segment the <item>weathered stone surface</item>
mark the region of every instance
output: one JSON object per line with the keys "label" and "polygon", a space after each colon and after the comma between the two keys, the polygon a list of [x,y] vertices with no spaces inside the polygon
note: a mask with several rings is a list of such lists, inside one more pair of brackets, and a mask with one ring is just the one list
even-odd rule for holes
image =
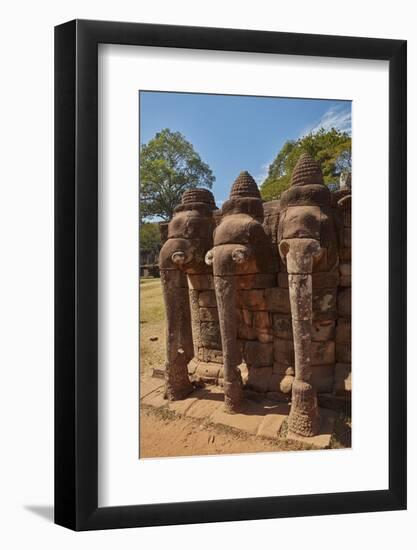
{"label": "weathered stone surface", "polygon": [[272,344],[274,340],[272,333],[266,332],[262,332],[262,331],[256,333],[259,342],[261,342],[261,344]]}
{"label": "weathered stone surface", "polygon": [[351,291],[350,287],[339,291],[337,299],[337,304],[339,317],[351,318]]}
{"label": "weathered stone surface", "polygon": [[345,261],[351,261],[351,248],[349,247],[342,247],[341,249],[340,247],[339,254],[340,260]]}
{"label": "weathered stone surface", "polygon": [[[347,262],[343,262],[339,264],[339,270],[341,279],[348,279],[350,282],[352,275],[352,264]],[[347,285],[341,285],[344,286],[349,286]]]}
{"label": "weathered stone surface", "polygon": [[188,285],[190,289],[201,290],[214,289],[214,285],[213,276],[210,274],[188,274]]}
{"label": "weathered stone surface", "polygon": [[264,392],[254,391],[256,390],[251,389],[247,386],[245,386],[244,391],[245,399],[259,403],[265,400],[266,398],[266,393]]}
{"label": "weathered stone surface", "polygon": [[272,332],[272,328],[270,314],[268,311],[255,311],[253,314],[253,323],[255,327],[258,331],[261,330],[266,331],[271,330]]}
{"label": "weathered stone surface", "polygon": [[335,363],[335,341],[329,341],[325,342],[311,342],[311,366],[320,365],[331,365]]}
{"label": "weathered stone surface", "polygon": [[351,227],[344,227],[344,246],[347,247],[351,247]]}
{"label": "weathered stone surface", "polygon": [[315,318],[331,319],[336,312],[336,302],[337,288],[327,288],[325,289],[317,289],[313,290],[313,311],[316,315]]}
{"label": "weathered stone surface", "polygon": [[247,387],[256,391],[261,392],[265,392],[269,390],[269,385],[272,374],[272,367],[259,367],[255,368],[251,367],[253,368],[249,368],[249,374],[247,382]]}
{"label": "weathered stone surface", "polygon": [[[182,399],[193,390],[188,374],[187,365],[194,355],[194,345],[192,331],[191,312],[189,290],[181,286],[185,274],[175,267],[165,268],[160,269],[162,291],[164,300],[167,326],[165,348],[166,352],[165,371],[165,394],[169,400],[175,400]],[[160,265],[173,265],[172,257],[175,251],[182,246],[182,240],[168,239],[160,252]],[[177,254],[183,254],[179,250]]]}
{"label": "weathered stone surface", "polygon": [[218,322],[200,322],[201,341],[203,346],[208,348],[221,350],[221,341],[220,328]]}
{"label": "weathered stone surface", "polygon": [[322,341],[326,341],[335,339],[335,321],[329,320],[323,321],[317,321],[313,322],[312,329],[312,340],[317,342]]}
{"label": "weathered stone surface", "polygon": [[187,369],[188,367],[188,373],[189,375],[193,375],[195,372],[199,363],[198,359],[199,358],[195,357],[188,363]]}
{"label": "weathered stone surface", "polygon": [[291,366],[283,364],[276,362],[274,362],[273,367],[273,374],[277,374],[282,376],[286,374],[286,375],[290,375],[294,376],[295,374],[295,370],[294,366]]}
{"label": "weathered stone surface", "polygon": [[345,263],[341,263],[339,264],[340,278],[340,286],[347,287],[347,286],[351,286],[351,263]]}
{"label": "weathered stone surface", "polygon": [[198,302],[200,307],[217,307],[217,305],[216,298],[214,290],[207,290],[199,292],[198,298]]}
{"label": "weathered stone surface", "polygon": [[249,374],[249,370],[246,364],[245,363],[241,363],[238,367],[239,370],[241,374],[242,381],[245,385],[246,384]]}
{"label": "weathered stone surface", "polygon": [[351,363],[351,344],[349,343],[337,343],[336,346],[336,358],[338,362],[343,363]]}
{"label": "weathered stone surface", "polygon": [[261,331],[257,331],[257,338],[260,343],[264,343],[265,344],[269,343],[272,344],[273,342],[273,336],[272,331],[270,332]]}
{"label": "weathered stone surface", "polygon": [[340,286],[343,287],[351,287],[351,277],[349,276],[341,276],[340,279]]}
{"label": "weathered stone surface", "polygon": [[221,366],[217,363],[207,363],[199,362],[195,371],[195,375],[199,377],[203,380],[212,379],[216,379],[219,375],[220,370]]}
{"label": "weathered stone surface", "polygon": [[289,294],[288,290],[281,288],[270,288],[265,290],[265,295],[267,306],[265,309],[267,309],[271,312],[284,313],[291,313]]}
{"label": "weathered stone surface", "polygon": [[252,319],[253,313],[248,310],[236,309],[237,327],[237,334],[239,339],[246,340],[257,340],[257,333],[255,329],[252,325],[253,324]]}
{"label": "weathered stone surface", "polygon": [[253,312],[249,310],[245,309],[242,309],[241,312],[243,322],[248,326],[253,326]]}
{"label": "weathered stone surface", "polygon": [[275,244],[277,242],[278,226],[279,222],[280,200],[274,200],[263,203],[264,215],[264,219],[263,226],[267,235],[271,240],[271,242]]}
{"label": "weathered stone surface", "polygon": [[343,219],[345,227],[351,227],[351,211],[349,210],[345,210],[344,213],[344,217]]}
{"label": "weathered stone surface", "polygon": [[283,239],[291,239],[307,237],[313,239],[320,240],[321,213],[319,206],[299,206],[289,206],[283,215],[284,217],[282,227],[283,227],[282,236]]}
{"label": "weathered stone surface", "polygon": [[316,289],[323,289],[337,287],[339,283],[339,275],[337,271],[330,272],[313,272],[312,276],[313,290],[313,294]]}
{"label": "weathered stone surface", "polygon": [[312,367],[312,376],[311,381],[312,385],[316,388],[317,392],[322,393],[329,393],[332,391],[334,382],[334,365],[317,365]]}
{"label": "weathered stone surface", "polygon": [[258,335],[254,327],[249,326],[244,323],[239,323],[237,327],[237,337],[242,340],[256,340],[258,339]]}
{"label": "weathered stone surface", "polygon": [[336,343],[351,343],[351,323],[350,319],[339,318],[337,322],[336,333]]}
{"label": "weathered stone surface", "polygon": [[258,340],[263,343],[272,343],[273,339],[273,335],[270,315],[269,312],[263,311],[256,311],[253,315],[253,320],[254,326]]}
{"label": "weathered stone surface", "polygon": [[[294,357],[294,352],[282,352],[278,350],[274,349],[274,362],[278,364],[284,365],[287,367],[294,366],[295,362]],[[274,347],[275,348],[275,343],[276,339],[274,342]]]}
{"label": "weathered stone surface", "polygon": [[211,307],[200,307],[199,310],[199,315],[200,321],[208,321],[219,322],[218,319],[218,313],[217,308]]}
{"label": "weathered stone surface", "polygon": [[279,314],[276,313],[272,314],[273,326],[273,332],[274,336],[281,339],[292,340],[293,336],[292,327],[292,319],[290,315],[284,314]]}
{"label": "weathered stone surface", "polygon": [[[226,269],[230,258],[227,257],[230,251],[228,246],[216,248],[213,267],[214,273],[216,297],[218,305],[219,321],[219,327],[221,334],[221,341],[224,352],[224,360],[223,364],[224,370],[224,401],[226,410],[230,413],[239,411],[243,401],[243,386],[241,377],[238,366],[241,361],[239,355],[239,350],[236,314],[236,289],[233,276],[220,276],[222,265],[222,259],[226,259]],[[217,229],[215,235],[217,238]]]}
{"label": "weathered stone surface", "polygon": [[273,359],[273,343],[262,343],[254,341],[255,342],[246,342],[244,349],[244,358],[246,363],[251,367],[257,368],[270,366],[272,369]]}
{"label": "weathered stone surface", "polygon": [[322,249],[318,240],[314,238],[308,238],[306,234],[306,238],[290,238],[281,240],[279,247],[280,256],[285,260],[287,267],[287,272],[293,276],[300,275],[311,275],[314,266],[315,270],[326,253],[326,249]]}
{"label": "weathered stone surface", "polygon": [[289,405],[288,403],[290,398],[290,394],[285,394],[279,391],[278,392],[274,391],[275,392],[267,392],[265,395],[267,400],[281,403],[285,403],[288,410],[287,415],[289,412]]}
{"label": "weathered stone surface", "polygon": [[211,388],[210,395],[211,399],[204,398],[204,394],[196,394],[197,400],[186,410],[185,415],[189,417],[197,419],[201,419],[209,417],[218,409],[223,408],[223,397],[222,393],[217,393],[218,399],[212,398],[217,396],[213,392],[213,388]]}
{"label": "weathered stone surface", "polygon": [[192,335],[194,348],[194,355],[198,355],[198,348],[201,347],[200,322],[199,307],[198,303],[199,291],[193,289],[189,289],[189,295],[191,314]]}
{"label": "weathered stone surface", "polygon": [[240,413],[234,414],[230,414],[224,411],[223,407],[217,408],[210,417],[211,422],[223,425],[242,431],[255,435],[257,432],[264,416],[254,402],[249,402],[242,407],[243,411]]}
{"label": "weathered stone surface", "polygon": [[223,353],[221,350],[213,349],[207,349],[207,361],[212,362],[221,363],[222,365],[223,361]]}
{"label": "weathered stone surface", "polygon": [[319,273],[324,272],[322,273],[327,273],[331,271],[331,270],[334,266],[331,260],[331,259],[334,255],[334,253],[333,252],[332,256],[327,248],[322,248],[322,252],[320,256],[316,262],[315,261],[314,270],[315,272]]}
{"label": "weathered stone surface", "polygon": [[291,175],[291,186],[304,186],[316,184],[319,185],[323,185],[324,181],[322,171],[319,163],[308,154],[306,153],[302,153],[299,158]]}
{"label": "weathered stone surface", "polygon": [[280,388],[280,383],[283,377],[282,375],[278,374],[274,374],[272,368],[272,373],[269,380],[268,385],[267,391],[272,392],[277,392],[281,391]]}
{"label": "weathered stone surface", "polygon": [[223,355],[221,350],[217,349],[210,349],[202,347],[198,349],[198,357],[199,361],[208,362],[222,363],[223,361]]}
{"label": "weathered stone surface", "polygon": [[273,408],[274,412],[271,413],[264,416],[258,429],[257,436],[272,439],[277,439],[284,421],[287,417],[287,407],[284,405],[281,409]]}
{"label": "weathered stone surface", "polygon": [[346,395],[350,395],[351,391],[351,365],[344,363],[337,363],[335,367],[334,379],[333,394],[343,396]]}
{"label": "weathered stone surface", "polygon": [[284,272],[281,272],[277,273],[277,283],[278,287],[283,288],[287,288],[289,287],[288,280],[288,273]]}
{"label": "weathered stone surface", "polygon": [[291,394],[292,387],[294,379],[293,369],[287,369],[286,373],[281,374],[276,374],[273,369],[272,375],[269,381],[268,391],[273,392],[278,392],[282,394],[287,396]]}
{"label": "weathered stone surface", "polygon": [[255,328],[247,325],[243,323],[239,323],[237,329],[237,334],[239,339],[246,340],[257,340],[257,333]]}
{"label": "weathered stone surface", "polygon": [[265,290],[261,289],[254,289],[252,290],[242,290],[237,293],[237,300],[238,304],[244,309],[255,310],[267,310],[268,308],[267,303],[265,297]]}
{"label": "weathered stone surface", "polygon": [[287,340],[276,338],[274,340],[274,361],[282,365],[291,366],[295,365],[294,364],[294,345],[292,340]]}
{"label": "weathered stone surface", "polygon": [[342,396],[331,393],[319,393],[318,396],[318,403],[320,408],[330,409],[336,411],[342,412],[346,416],[351,416],[351,401],[348,394]]}
{"label": "weathered stone surface", "polygon": [[238,290],[245,289],[263,289],[268,288],[274,286],[275,280],[275,273],[254,273],[250,274],[238,275],[236,277],[236,287]]}
{"label": "weathered stone surface", "polygon": [[336,420],[336,412],[326,409],[320,409],[319,413],[320,415],[320,423],[319,432],[317,435],[310,437],[301,436],[290,431],[287,432],[286,437],[287,439],[301,442],[312,446],[318,449],[325,449],[329,448]]}
{"label": "weathered stone surface", "polygon": [[168,238],[168,223],[166,222],[159,222],[159,229],[161,244],[163,245],[166,241]]}

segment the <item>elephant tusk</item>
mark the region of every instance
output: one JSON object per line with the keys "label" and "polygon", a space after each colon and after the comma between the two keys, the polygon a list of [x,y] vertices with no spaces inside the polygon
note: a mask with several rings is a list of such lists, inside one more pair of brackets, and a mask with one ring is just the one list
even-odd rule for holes
{"label": "elephant tusk", "polygon": [[206,253],[205,258],[205,263],[208,265],[212,265],[214,260],[214,254],[213,250],[210,250]]}
{"label": "elephant tusk", "polygon": [[185,256],[184,252],[180,251],[176,251],[178,252],[174,252],[171,257],[173,263],[177,265],[183,265],[185,262]]}

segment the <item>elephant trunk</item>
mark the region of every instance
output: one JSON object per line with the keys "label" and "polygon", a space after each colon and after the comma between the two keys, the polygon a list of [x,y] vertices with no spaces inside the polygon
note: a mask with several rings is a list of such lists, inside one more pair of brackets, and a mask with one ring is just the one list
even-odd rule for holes
{"label": "elephant trunk", "polygon": [[236,297],[236,281],[235,276],[240,267],[246,265],[252,253],[250,247],[235,245],[221,245],[208,252],[206,256],[206,263],[213,266],[214,282],[218,312],[223,354],[224,382],[224,396],[225,410],[230,413],[237,413],[241,408],[243,397],[243,385],[240,371],[238,367],[241,362],[241,352],[237,338]]}
{"label": "elephant trunk", "polygon": [[239,411],[243,398],[243,386],[240,372],[238,366],[241,361],[240,352],[237,341],[236,302],[236,285],[234,276],[227,275],[223,277],[217,276],[214,277],[215,290],[218,307],[219,320],[222,343],[224,371],[224,391],[225,407],[226,411],[233,413]]}
{"label": "elephant trunk", "polygon": [[161,280],[166,314],[166,339],[165,390],[166,398],[171,401],[182,399],[193,390],[188,374],[188,363],[193,357],[193,345],[189,297],[185,274],[177,269],[160,269]]}
{"label": "elephant trunk", "polygon": [[280,241],[280,253],[287,265],[294,345],[295,369],[295,377],[292,388],[292,399],[291,408],[288,420],[288,427],[290,431],[305,436],[311,436],[318,433],[320,423],[316,391],[311,382],[312,303],[312,270],[314,261],[320,257],[321,251],[319,242],[313,239],[295,239]]}

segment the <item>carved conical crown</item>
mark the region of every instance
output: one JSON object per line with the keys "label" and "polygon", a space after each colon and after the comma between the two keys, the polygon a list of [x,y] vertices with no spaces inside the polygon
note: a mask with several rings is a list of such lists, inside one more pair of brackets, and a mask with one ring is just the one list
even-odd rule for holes
{"label": "carved conical crown", "polygon": [[323,176],[321,168],[318,162],[313,159],[309,154],[303,153],[298,160],[292,174],[291,181],[291,186],[297,186],[313,184],[319,184],[324,185]]}
{"label": "carved conical crown", "polygon": [[191,204],[200,203],[207,204],[211,208],[216,208],[214,197],[212,193],[208,190],[203,188],[193,188],[185,191],[182,196],[181,203],[184,206],[193,205]]}
{"label": "carved conical crown", "polygon": [[259,190],[255,181],[251,175],[246,171],[242,171],[239,175],[233,184],[230,194],[230,199],[233,199],[249,197],[260,199],[261,198]]}

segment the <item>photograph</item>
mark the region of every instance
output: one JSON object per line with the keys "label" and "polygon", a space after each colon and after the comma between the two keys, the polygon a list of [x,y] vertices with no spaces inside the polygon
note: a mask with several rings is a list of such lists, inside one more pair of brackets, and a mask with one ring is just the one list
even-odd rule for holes
{"label": "photograph", "polygon": [[408,549],[416,537],[417,489],[416,461],[417,377],[417,253],[417,184],[417,101],[417,52],[416,18],[410,2],[338,5],[327,0],[288,2],[211,0],[207,6],[188,0],[143,2],[84,0],[31,2],[24,0],[3,5],[2,57],[2,215],[2,390],[1,514],[0,549],[69,550],[216,549],[248,550],[274,544],[293,550],[357,550],[368,540],[380,550]]}
{"label": "photograph", "polygon": [[352,102],[347,100],[195,93],[139,89],[139,316],[139,459],[254,453],[350,449],[352,436],[351,287],[352,114]]}

